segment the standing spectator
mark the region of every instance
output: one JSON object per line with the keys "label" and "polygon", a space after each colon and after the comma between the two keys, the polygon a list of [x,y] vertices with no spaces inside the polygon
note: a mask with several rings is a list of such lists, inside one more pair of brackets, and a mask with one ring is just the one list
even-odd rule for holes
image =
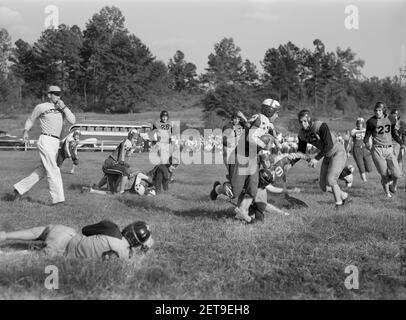
{"label": "standing spectator", "polygon": [[63,123],[65,118],[69,123],[73,124],[76,120],[74,115],[64,103],[61,99],[61,89],[56,86],[50,86],[48,90],[48,96],[49,102],[41,103],[35,107],[31,115],[26,121],[23,134],[23,140],[29,140],[28,132],[32,127],[37,119],[39,119],[42,132],[38,140],[37,144],[41,160],[41,164],[28,176],[14,185],[14,200],[20,197],[27,192],[39,181],[46,176],[48,181],[49,189],[53,205],[63,203],[65,199],[61,174],[56,161],[60,143],[60,136],[62,131]]}
{"label": "standing spectator", "polygon": [[[385,193],[388,198],[392,197],[391,193],[396,193],[397,189],[397,183],[400,176],[400,170],[398,162],[393,150],[393,140],[395,141],[404,148],[404,144],[401,139],[396,128],[396,120],[392,115],[388,116],[386,112],[386,107],[383,102],[379,102],[375,103],[374,112],[376,114],[367,121],[364,142],[367,148],[371,150],[373,160],[378,171],[381,176],[381,183]],[[372,135],[372,145],[369,139]]]}

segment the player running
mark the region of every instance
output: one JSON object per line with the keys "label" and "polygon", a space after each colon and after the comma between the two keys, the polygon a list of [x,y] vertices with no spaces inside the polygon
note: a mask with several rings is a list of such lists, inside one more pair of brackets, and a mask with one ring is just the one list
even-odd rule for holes
{"label": "player running", "polygon": [[364,141],[363,141],[365,136],[366,128],[364,127],[365,121],[361,116],[356,121],[356,128],[352,129],[350,134],[352,139],[351,140],[347,147],[347,152],[352,148],[352,152],[353,156],[358,168],[362,181],[367,181],[366,173],[372,172],[373,168],[373,163],[372,156],[370,152],[366,147]]}
{"label": "player running", "polygon": [[[403,149],[405,145],[399,135],[396,125],[396,119],[390,115],[388,116],[386,112],[386,107],[383,102],[377,102],[374,107],[374,115],[367,121],[364,142],[367,148],[371,151],[372,157],[378,172],[381,176],[381,181],[385,194],[388,198],[392,197],[391,193],[396,193],[398,180],[400,177],[400,170],[397,158],[394,153],[393,145],[393,141],[397,142]],[[370,138],[372,135],[372,143],[371,145]]]}
{"label": "player running", "polygon": [[324,158],[321,166],[319,184],[322,191],[327,192],[329,187],[331,187],[335,202],[335,209],[338,210],[348,201],[349,194],[343,191],[342,191],[338,183],[339,176],[346,165],[347,155],[344,145],[338,142],[334,134],[331,133],[329,128],[325,122],[312,119],[311,114],[309,110],[301,110],[298,114],[298,119],[301,126],[298,136],[299,141],[298,152],[306,154],[308,144],[311,144],[319,150],[319,153],[313,158],[309,159],[309,166],[315,168],[318,162],[322,158]]}
{"label": "player running", "polygon": [[249,215],[249,208],[257,193],[258,187],[258,149],[263,149],[270,146],[271,141],[264,142],[260,138],[274,130],[273,121],[278,117],[279,101],[272,99],[265,99],[262,104],[261,113],[254,115],[251,119],[247,121],[247,127],[244,133],[244,138],[239,139],[237,147],[236,157],[230,157],[229,180],[222,185],[218,180],[214,184],[210,194],[210,199],[214,201],[221,194],[225,195],[233,199],[237,198],[237,207],[235,208],[236,218],[250,223],[252,219]]}
{"label": "player running", "polygon": [[61,167],[65,159],[71,158],[73,163],[72,165],[72,169],[70,171],[71,174],[74,174],[75,168],[79,163],[79,161],[77,151],[79,145],[80,139],[80,131],[78,130],[74,130],[74,131],[68,134],[62,141],[61,146],[59,149],[57,159],[57,167]]}

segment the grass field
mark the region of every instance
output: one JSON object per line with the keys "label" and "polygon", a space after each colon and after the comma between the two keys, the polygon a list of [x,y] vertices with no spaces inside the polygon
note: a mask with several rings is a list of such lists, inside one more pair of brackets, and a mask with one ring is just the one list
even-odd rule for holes
{"label": "grass field", "polygon": [[[180,165],[168,193],[153,197],[129,195],[104,197],[91,194],[81,194],[80,187],[97,181],[101,173],[100,167],[107,153],[80,152],[81,164],[75,175],[67,174],[70,164],[67,160],[62,168],[67,205],[58,209],[47,206],[50,200],[45,181],[41,181],[28,195],[30,199],[16,203],[0,200],[0,230],[14,230],[52,223],[69,225],[79,230],[83,226],[107,218],[113,220],[121,227],[135,220],[146,220],[151,226],[156,246],[146,256],[138,255],[129,262],[81,260],[43,257],[34,252],[22,255],[9,253],[30,247],[21,242],[7,242],[0,245],[0,299],[393,299],[406,299],[406,283],[401,274],[401,219],[405,209],[405,180],[400,181],[402,188],[393,199],[387,201],[382,194],[377,174],[373,173],[367,184],[362,184],[357,174],[350,194],[354,201],[342,211],[334,213],[331,194],[322,194],[314,180],[318,177],[318,169],[310,169],[299,163],[290,171],[289,184],[303,189],[297,197],[308,202],[310,208],[303,210],[292,210],[290,216],[275,215],[267,216],[263,224],[246,225],[233,219],[233,207],[224,200],[212,202],[207,198],[214,180],[223,180],[225,173],[223,165]],[[7,193],[14,183],[31,172],[39,159],[37,152],[4,152],[0,153],[0,195]],[[47,290],[44,286],[46,265],[56,265],[59,271],[59,290]],[[343,284],[347,276],[345,269],[350,264],[359,268],[359,290],[347,290]],[[135,154],[131,164],[141,169],[151,168],[146,154]]]}

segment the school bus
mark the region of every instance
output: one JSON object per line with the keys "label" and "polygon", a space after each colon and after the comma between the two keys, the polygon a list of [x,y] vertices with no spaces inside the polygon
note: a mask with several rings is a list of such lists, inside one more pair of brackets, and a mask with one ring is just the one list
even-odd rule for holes
{"label": "school bus", "polygon": [[101,151],[108,150],[114,150],[122,140],[126,137],[131,129],[137,129],[144,141],[149,141],[149,135],[152,129],[152,124],[147,122],[137,122],[115,121],[114,122],[108,121],[88,121],[86,122],[76,123],[69,128],[69,133],[75,130],[79,130],[81,134],[79,148],[83,148],[100,149]]}

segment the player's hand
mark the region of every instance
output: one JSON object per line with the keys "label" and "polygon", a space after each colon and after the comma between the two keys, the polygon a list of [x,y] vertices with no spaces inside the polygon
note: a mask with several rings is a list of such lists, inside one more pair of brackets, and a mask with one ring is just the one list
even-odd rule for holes
{"label": "player's hand", "polygon": [[23,136],[24,137],[22,137],[24,141],[28,141],[29,140],[29,136],[27,131],[25,130],[24,129]]}
{"label": "player's hand", "polygon": [[313,160],[312,158],[309,162],[309,167],[314,168],[317,166],[318,160],[317,160],[313,158]]}
{"label": "player's hand", "polygon": [[291,192],[289,193],[300,193],[301,191],[301,189],[297,187],[295,187],[289,191]]}
{"label": "player's hand", "polygon": [[58,108],[62,110],[62,109],[66,108],[66,106],[64,102],[60,99],[56,102],[56,105]]}
{"label": "player's hand", "polygon": [[371,150],[371,146],[372,148],[371,143],[370,144],[369,142],[365,144],[365,147],[369,150]]}

